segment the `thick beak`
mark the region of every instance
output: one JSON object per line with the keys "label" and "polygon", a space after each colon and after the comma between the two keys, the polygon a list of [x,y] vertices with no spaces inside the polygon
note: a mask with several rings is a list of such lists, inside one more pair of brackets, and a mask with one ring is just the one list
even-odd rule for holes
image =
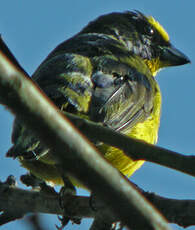
{"label": "thick beak", "polygon": [[190,63],[190,59],[185,55],[177,49],[171,45],[166,47],[161,47],[161,51],[160,60],[167,66],[172,66],[183,65],[189,63]]}

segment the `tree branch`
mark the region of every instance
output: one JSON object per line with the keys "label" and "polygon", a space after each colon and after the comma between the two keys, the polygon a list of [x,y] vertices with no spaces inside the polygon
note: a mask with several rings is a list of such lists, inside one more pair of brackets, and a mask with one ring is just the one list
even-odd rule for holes
{"label": "tree branch", "polygon": [[174,169],[192,176],[195,176],[195,155],[189,155],[187,156],[167,149],[150,144],[146,143],[146,142],[128,137],[109,128],[103,126],[97,123],[87,120],[81,118],[70,113],[64,112],[67,117],[78,129],[92,141],[99,141],[104,143],[118,148],[124,151],[125,154],[135,160],[144,160]]}
{"label": "tree branch", "polygon": [[[59,204],[59,193],[55,193],[57,194],[40,191],[25,190],[5,183],[0,183],[0,210],[5,212],[10,213],[10,212],[24,215],[28,213],[45,213],[52,214],[63,215],[63,211]],[[195,225],[195,200],[181,200],[166,198],[157,195],[153,193],[143,192],[142,190],[142,194],[154,205],[160,210],[170,223],[174,223],[179,225],[183,227],[187,227]],[[97,215],[97,212],[101,212],[103,209],[109,221],[109,216],[113,218],[112,212],[109,213],[109,211],[105,205],[97,199],[96,204],[97,211],[94,210],[90,204],[90,197],[80,196],[74,196],[69,203],[68,207],[71,211],[68,213],[75,213],[72,217],[87,218],[93,218],[97,217],[96,220],[103,217]],[[128,213],[129,219],[134,212],[134,208],[130,208]],[[117,200],[116,202],[118,207],[122,204]],[[118,221],[119,219],[115,217],[112,221]],[[138,218],[131,221],[140,221],[140,219]]]}

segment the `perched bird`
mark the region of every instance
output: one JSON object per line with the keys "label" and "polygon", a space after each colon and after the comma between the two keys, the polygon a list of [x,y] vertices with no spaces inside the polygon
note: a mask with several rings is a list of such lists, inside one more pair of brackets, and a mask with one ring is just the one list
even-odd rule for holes
{"label": "perched bird", "polygon": [[[164,67],[182,65],[190,62],[188,58],[171,44],[167,33],[159,23],[152,16],[146,16],[140,12],[136,11],[132,12],[128,11],[123,13],[113,13],[102,16],[91,22],[77,34],[59,45],[54,49],[33,74],[32,78],[61,110],[75,114],[83,118],[98,122],[105,126],[131,137],[139,139],[149,143],[155,144],[157,141],[161,109],[161,93],[158,85],[154,77],[158,71]],[[56,184],[63,184],[62,178],[49,149],[34,136],[29,128],[24,125],[22,121],[16,118],[14,124],[12,139],[13,145],[7,154],[8,156],[17,157],[21,163],[23,167],[27,168],[33,175],[46,181]],[[128,157],[119,149],[100,143],[96,146],[111,164],[119,170],[125,175],[130,176],[143,164],[143,161],[134,161]]]}

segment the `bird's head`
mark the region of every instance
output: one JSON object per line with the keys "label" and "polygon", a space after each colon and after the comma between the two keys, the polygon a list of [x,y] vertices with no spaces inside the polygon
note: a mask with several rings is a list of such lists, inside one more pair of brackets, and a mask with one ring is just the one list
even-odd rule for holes
{"label": "bird's head", "polygon": [[154,18],[150,16],[146,16],[137,10],[132,12],[128,11],[123,13],[113,13],[101,16],[95,20],[89,23],[80,33],[97,33],[106,34],[112,36],[116,39],[123,43],[126,48],[131,52],[143,58],[145,62],[151,71],[154,76],[161,68],[169,66],[173,66],[182,65],[190,62],[189,58],[173,46],[170,42],[169,35],[161,25]]}

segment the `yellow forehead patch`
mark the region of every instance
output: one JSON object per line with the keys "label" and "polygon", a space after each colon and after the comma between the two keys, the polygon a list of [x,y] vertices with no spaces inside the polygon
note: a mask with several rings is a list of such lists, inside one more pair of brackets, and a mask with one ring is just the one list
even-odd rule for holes
{"label": "yellow forehead patch", "polygon": [[164,39],[164,40],[168,42],[169,40],[169,36],[168,34],[159,22],[155,20],[152,16],[148,16],[146,17],[148,21],[148,22],[156,28],[156,29],[161,35]]}

